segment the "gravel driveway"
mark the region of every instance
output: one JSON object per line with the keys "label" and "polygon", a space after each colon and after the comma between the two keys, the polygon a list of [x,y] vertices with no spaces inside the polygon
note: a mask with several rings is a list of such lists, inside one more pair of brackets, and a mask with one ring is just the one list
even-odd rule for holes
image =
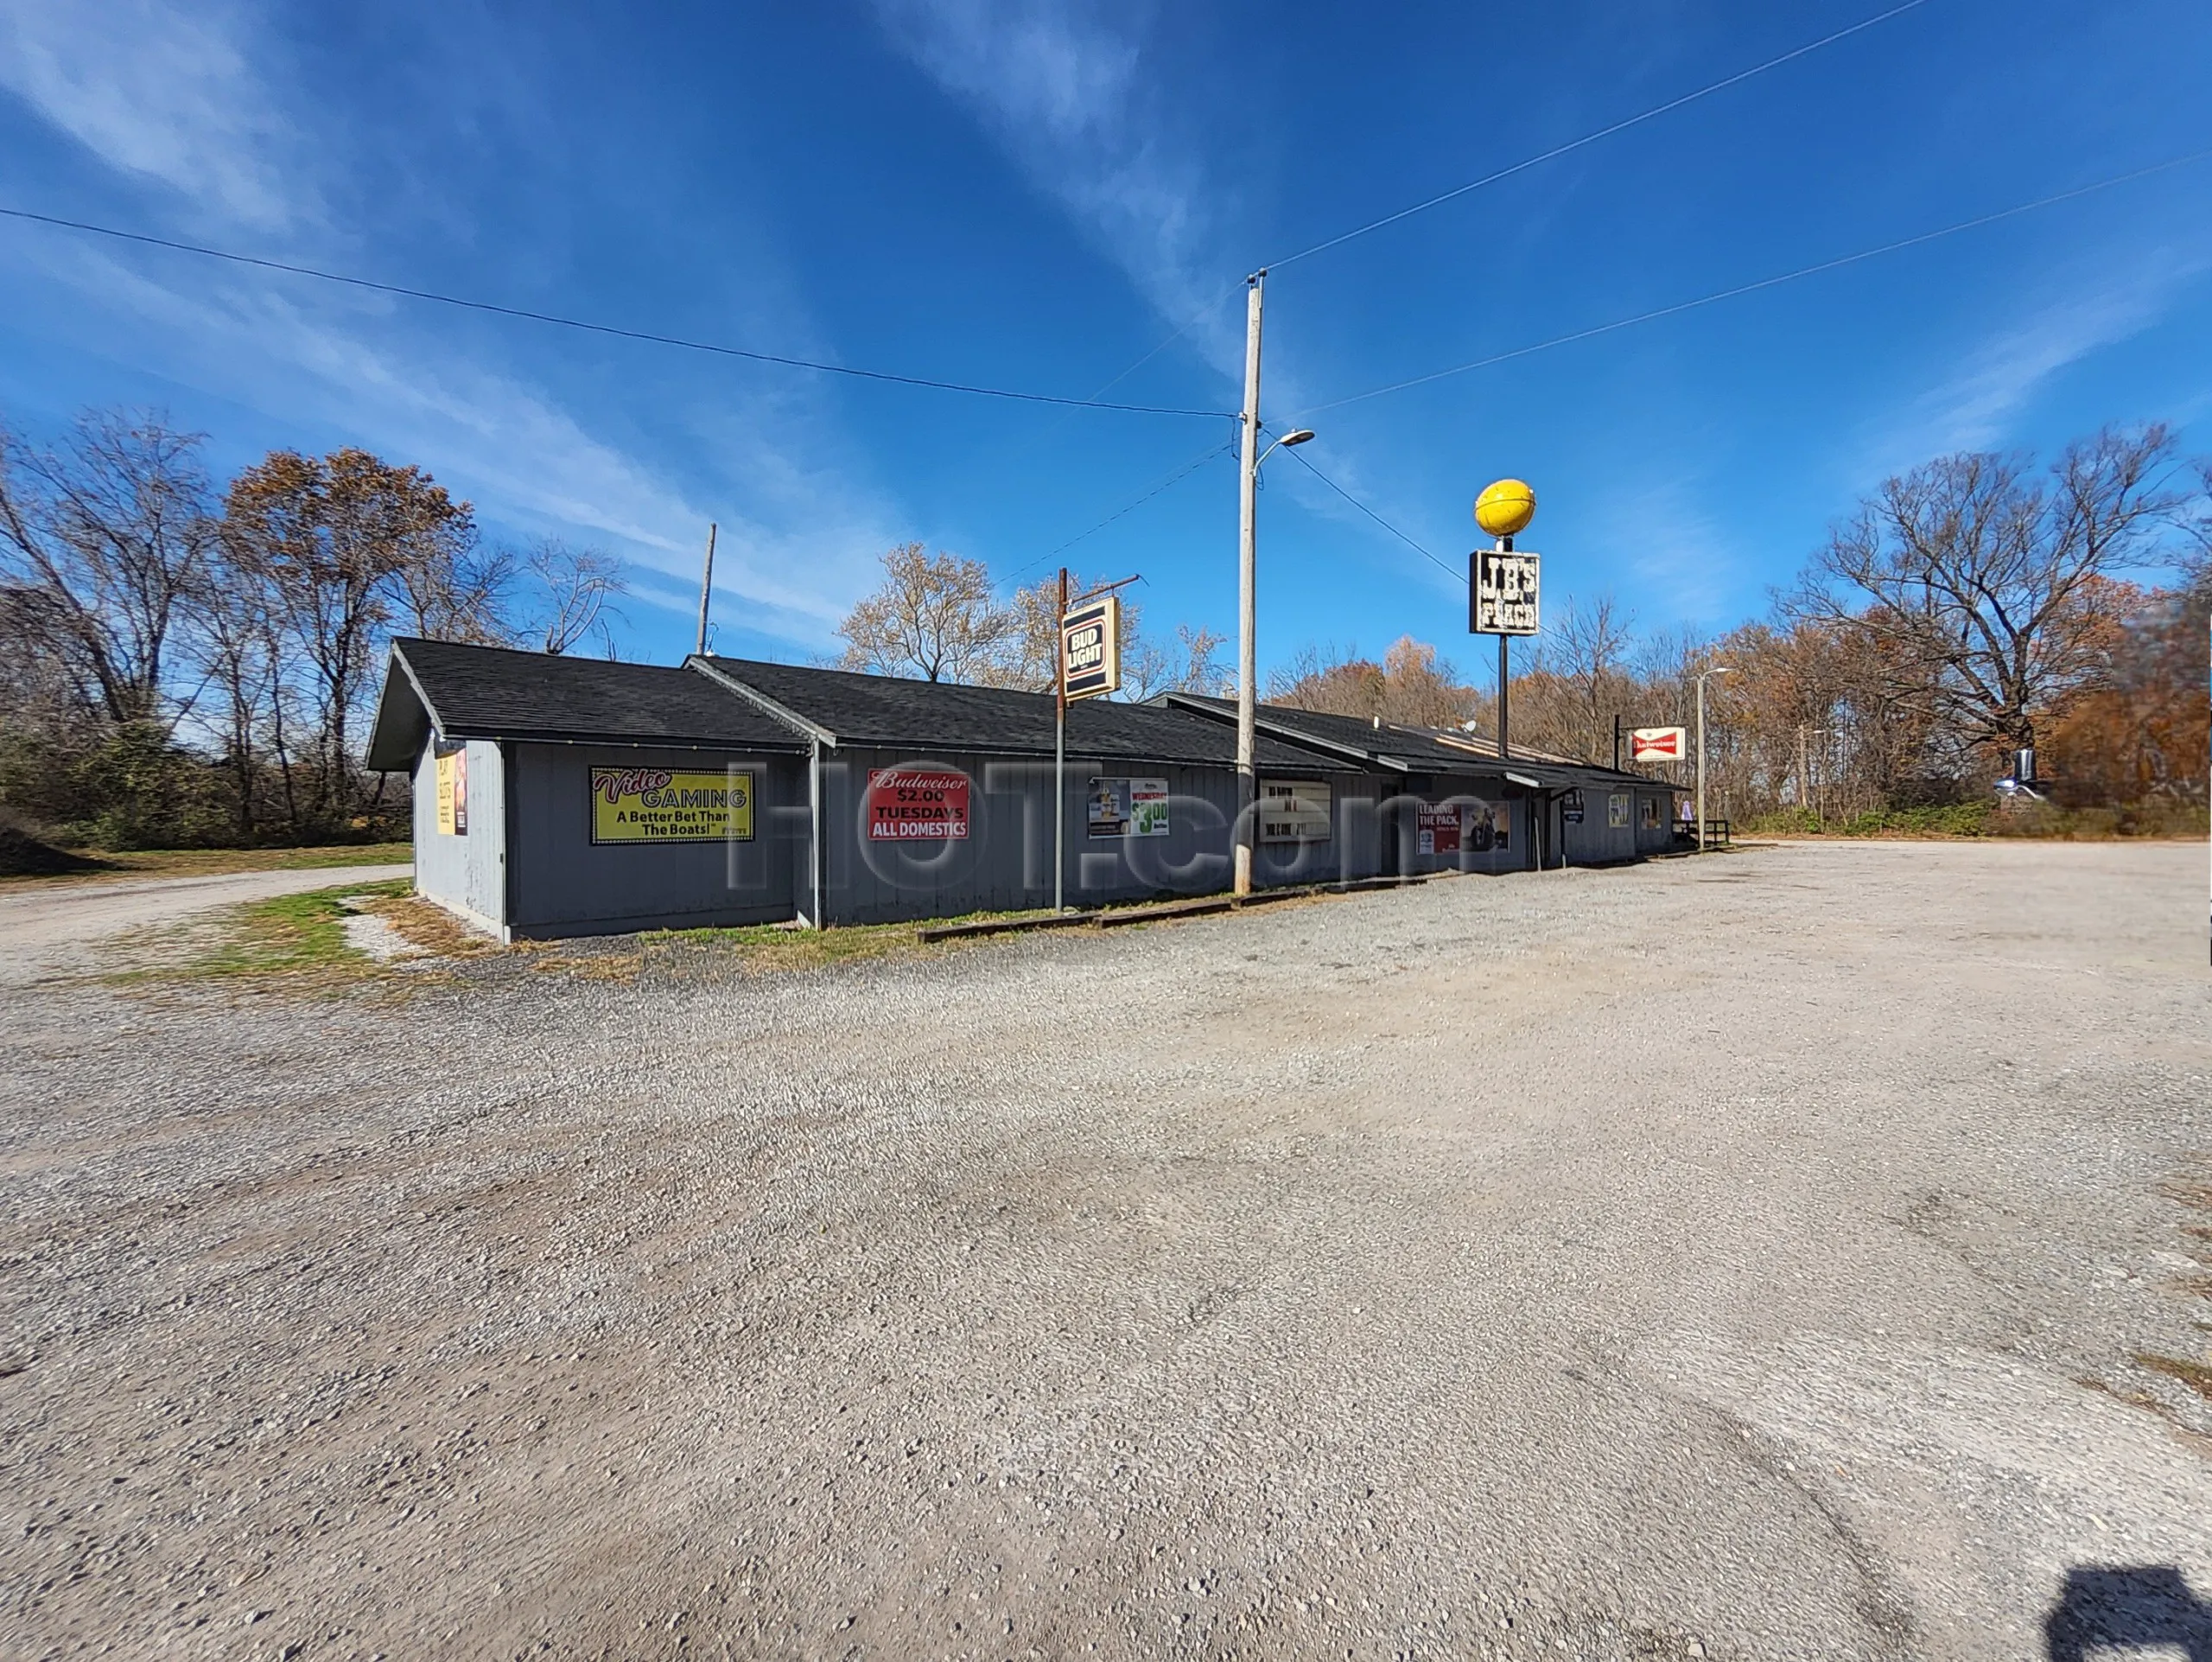
{"label": "gravel driveway", "polygon": [[2059,1600],[2083,1633],[2212,1630],[2212,1404],[2134,1356],[2206,1357],[2183,1185],[2211,1181],[2212,1063],[2201,846],[1792,845],[1618,870],[1466,880],[1103,935],[1046,934],[803,975],[656,971],[635,984],[481,959],[456,982],[312,1002],[42,984],[0,997],[0,1615],[15,1656],[324,1656],[2019,1658],[2038,1654]]}
{"label": "gravel driveway", "polygon": [[73,881],[28,882],[0,888],[0,986],[18,985],[60,970],[81,967],[81,948],[129,929],[171,921],[213,908],[334,887],[412,876],[410,864],[378,865],[261,871],[101,882]]}

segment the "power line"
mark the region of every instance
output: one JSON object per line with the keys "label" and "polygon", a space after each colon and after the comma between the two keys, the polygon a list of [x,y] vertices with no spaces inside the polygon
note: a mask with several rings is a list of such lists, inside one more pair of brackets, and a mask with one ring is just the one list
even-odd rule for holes
{"label": "power line", "polygon": [[1245,286],[1242,279],[1224,290],[1205,306],[1142,356],[1107,382],[1091,396],[1095,398],[1099,398],[1174,343],[1218,309],[1222,303]]}
{"label": "power line", "polygon": [[1887,10],[1715,82],[1401,210],[1272,262],[1268,269],[1279,268],[1347,242],[1655,118],[1798,59],[1927,3],[1927,0],[1905,0]]}
{"label": "power line", "polygon": [[1084,532],[1010,572],[1006,580],[1009,582],[1038,565],[1049,561],[1147,503],[1220,455],[1229,453],[1228,448],[1217,444],[1122,507]]}
{"label": "power line", "polygon": [[1300,413],[1300,420],[1357,403],[1620,330],[1866,261],[2027,213],[2211,156],[2212,148],[2183,155],[2088,184],[1884,245],[1549,339],[1310,407]]}
{"label": "power line", "polygon": [[1456,580],[1465,575],[1451,566],[1325,475],[1295,448],[1287,452],[1324,484],[1364,515]]}
{"label": "power line", "polygon": [[[1286,265],[1464,195],[1669,112],[1777,67],[1927,3],[1927,0],[1904,0],[1889,10],[1713,83],[1376,220],[1256,269],[1264,271]],[[1180,339],[1244,285],[1241,282],[1228,287],[1143,355],[1103,385],[1091,398],[1098,398]]]}
{"label": "power line", "polygon": [[1120,403],[978,385],[807,360],[597,322],[373,280],[329,271],[1,206],[0,216],[403,297],[637,341],[855,379],[1028,403],[1135,413],[1220,418],[1235,412]]}

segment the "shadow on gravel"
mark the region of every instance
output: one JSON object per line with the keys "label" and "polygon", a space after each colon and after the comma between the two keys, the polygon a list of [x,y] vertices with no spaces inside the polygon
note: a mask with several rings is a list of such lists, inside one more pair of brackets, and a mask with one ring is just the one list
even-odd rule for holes
{"label": "shadow on gravel", "polygon": [[2131,1653],[2151,1647],[2177,1650],[2190,1662],[2212,1662],[2212,1607],[2196,1598],[2180,1570],[2174,1566],[2082,1567],[2069,1570],[2059,1598],[2044,1621],[2048,1662],[2082,1662],[2093,1651]]}

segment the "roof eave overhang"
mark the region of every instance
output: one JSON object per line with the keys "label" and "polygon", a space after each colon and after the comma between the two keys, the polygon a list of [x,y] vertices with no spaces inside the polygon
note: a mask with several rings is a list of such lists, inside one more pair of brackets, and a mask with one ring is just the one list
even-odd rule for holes
{"label": "roof eave overhang", "polygon": [[[426,737],[442,731],[437,712],[402,649],[396,642],[391,648],[385,686],[372,725],[370,743],[363,759],[372,769],[384,773],[414,767]],[[390,672],[391,666],[398,668],[424,717],[423,733],[409,748],[404,757],[385,750],[387,704],[394,684]],[[399,742],[396,735],[392,742]]]}
{"label": "roof eave overhang", "polygon": [[536,730],[521,728],[505,728],[497,731],[454,730],[447,736],[547,745],[586,745],[644,749],[711,750],[801,755],[807,749],[804,742],[793,736],[764,742],[728,737],[643,735],[632,733],[604,733]]}

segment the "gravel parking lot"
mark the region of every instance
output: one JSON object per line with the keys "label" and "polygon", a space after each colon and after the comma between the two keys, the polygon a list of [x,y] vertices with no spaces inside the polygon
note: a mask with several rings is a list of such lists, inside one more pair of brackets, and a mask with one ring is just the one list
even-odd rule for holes
{"label": "gravel parking lot", "polygon": [[18,1656],[367,1656],[2003,1658],[2043,1655],[2048,1620],[2090,1635],[2211,1634],[2212,1402],[2140,1356],[2204,1363],[2212,1174],[2212,1044],[2201,846],[1802,844],[1617,870],[1456,881],[1159,927],[997,939],[919,958],[776,975],[653,971],[631,983],[495,958],[339,997],[134,991],[51,978],[0,997],[0,1647]]}

